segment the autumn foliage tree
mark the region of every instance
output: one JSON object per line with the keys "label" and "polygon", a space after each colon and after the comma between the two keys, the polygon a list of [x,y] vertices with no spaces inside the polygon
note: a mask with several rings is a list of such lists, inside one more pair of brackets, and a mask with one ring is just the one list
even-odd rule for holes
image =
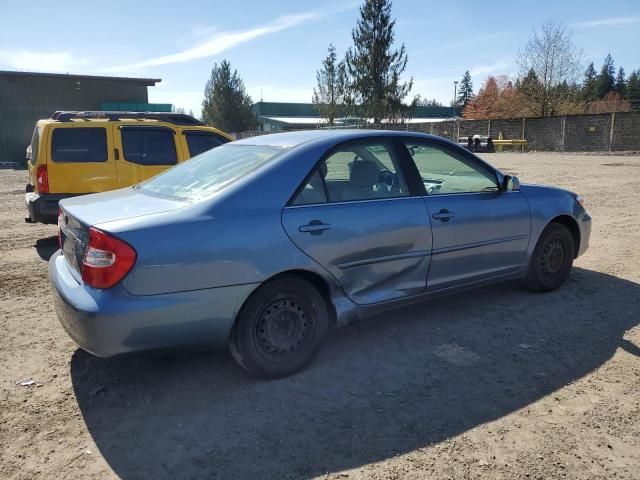
{"label": "autumn foliage tree", "polygon": [[598,113],[621,112],[626,112],[631,110],[631,103],[628,101],[623,99],[619,93],[615,91],[610,91],[602,99],[589,103],[587,111],[589,113]]}
{"label": "autumn foliage tree", "polygon": [[496,77],[490,75],[478,92],[477,96],[468,102],[463,114],[464,118],[475,119],[490,119],[519,117],[524,115],[527,116],[532,113],[534,108],[527,97],[518,86],[513,83],[508,77],[503,75]]}

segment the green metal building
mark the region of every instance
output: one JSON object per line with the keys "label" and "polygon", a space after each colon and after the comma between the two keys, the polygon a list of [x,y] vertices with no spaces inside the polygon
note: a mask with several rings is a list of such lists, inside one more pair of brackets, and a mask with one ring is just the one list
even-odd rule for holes
{"label": "green metal building", "polygon": [[50,117],[53,112],[59,110],[101,110],[105,104],[137,104],[148,105],[147,87],[160,83],[161,79],[114,77],[7,71],[0,71],[0,162],[12,162],[24,164],[25,150],[30,141],[35,123],[39,119]]}
{"label": "green metal building", "polygon": [[[258,125],[258,130],[266,132],[273,132],[291,130],[322,128],[326,128],[326,119],[322,118],[314,105],[310,103],[300,103],[266,102],[262,101],[253,104],[253,109]],[[459,113],[451,107],[438,107],[416,106],[412,117],[405,122],[410,124],[449,120],[455,118]],[[342,116],[345,114],[339,112],[335,127],[354,127],[360,125],[368,120]]]}

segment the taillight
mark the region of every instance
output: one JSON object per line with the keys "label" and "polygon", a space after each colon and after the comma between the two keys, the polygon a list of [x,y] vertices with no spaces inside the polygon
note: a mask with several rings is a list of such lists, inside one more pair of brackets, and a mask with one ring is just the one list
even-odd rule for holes
{"label": "taillight", "polygon": [[136,251],[127,243],[111,235],[91,227],[89,231],[89,239],[83,262],[82,278],[86,285],[97,288],[111,288],[126,276],[133,266],[136,260]]}
{"label": "taillight", "polygon": [[49,193],[49,186],[47,166],[45,165],[39,165],[37,168],[36,173],[38,192],[41,193]]}

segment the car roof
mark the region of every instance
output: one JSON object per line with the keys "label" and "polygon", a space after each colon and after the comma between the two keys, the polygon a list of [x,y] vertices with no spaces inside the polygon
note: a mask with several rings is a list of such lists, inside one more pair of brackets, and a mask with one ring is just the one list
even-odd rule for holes
{"label": "car roof", "polygon": [[317,129],[313,130],[295,131],[256,136],[236,141],[234,144],[259,145],[292,148],[310,142],[317,140],[328,140],[335,144],[344,141],[361,138],[374,137],[396,137],[400,136],[407,137],[429,138],[441,140],[443,138],[427,134],[407,131],[385,130],[353,129]]}

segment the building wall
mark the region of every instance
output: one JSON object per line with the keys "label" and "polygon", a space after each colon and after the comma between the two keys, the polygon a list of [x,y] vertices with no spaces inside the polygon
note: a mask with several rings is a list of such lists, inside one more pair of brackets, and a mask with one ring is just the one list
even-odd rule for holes
{"label": "building wall", "polygon": [[147,84],[141,81],[101,78],[76,77],[71,75],[58,77],[3,74],[0,77],[0,162],[24,162],[26,147],[30,142],[35,122],[40,119],[47,118],[56,110],[100,110],[101,103],[108,102],[148,103]]}

